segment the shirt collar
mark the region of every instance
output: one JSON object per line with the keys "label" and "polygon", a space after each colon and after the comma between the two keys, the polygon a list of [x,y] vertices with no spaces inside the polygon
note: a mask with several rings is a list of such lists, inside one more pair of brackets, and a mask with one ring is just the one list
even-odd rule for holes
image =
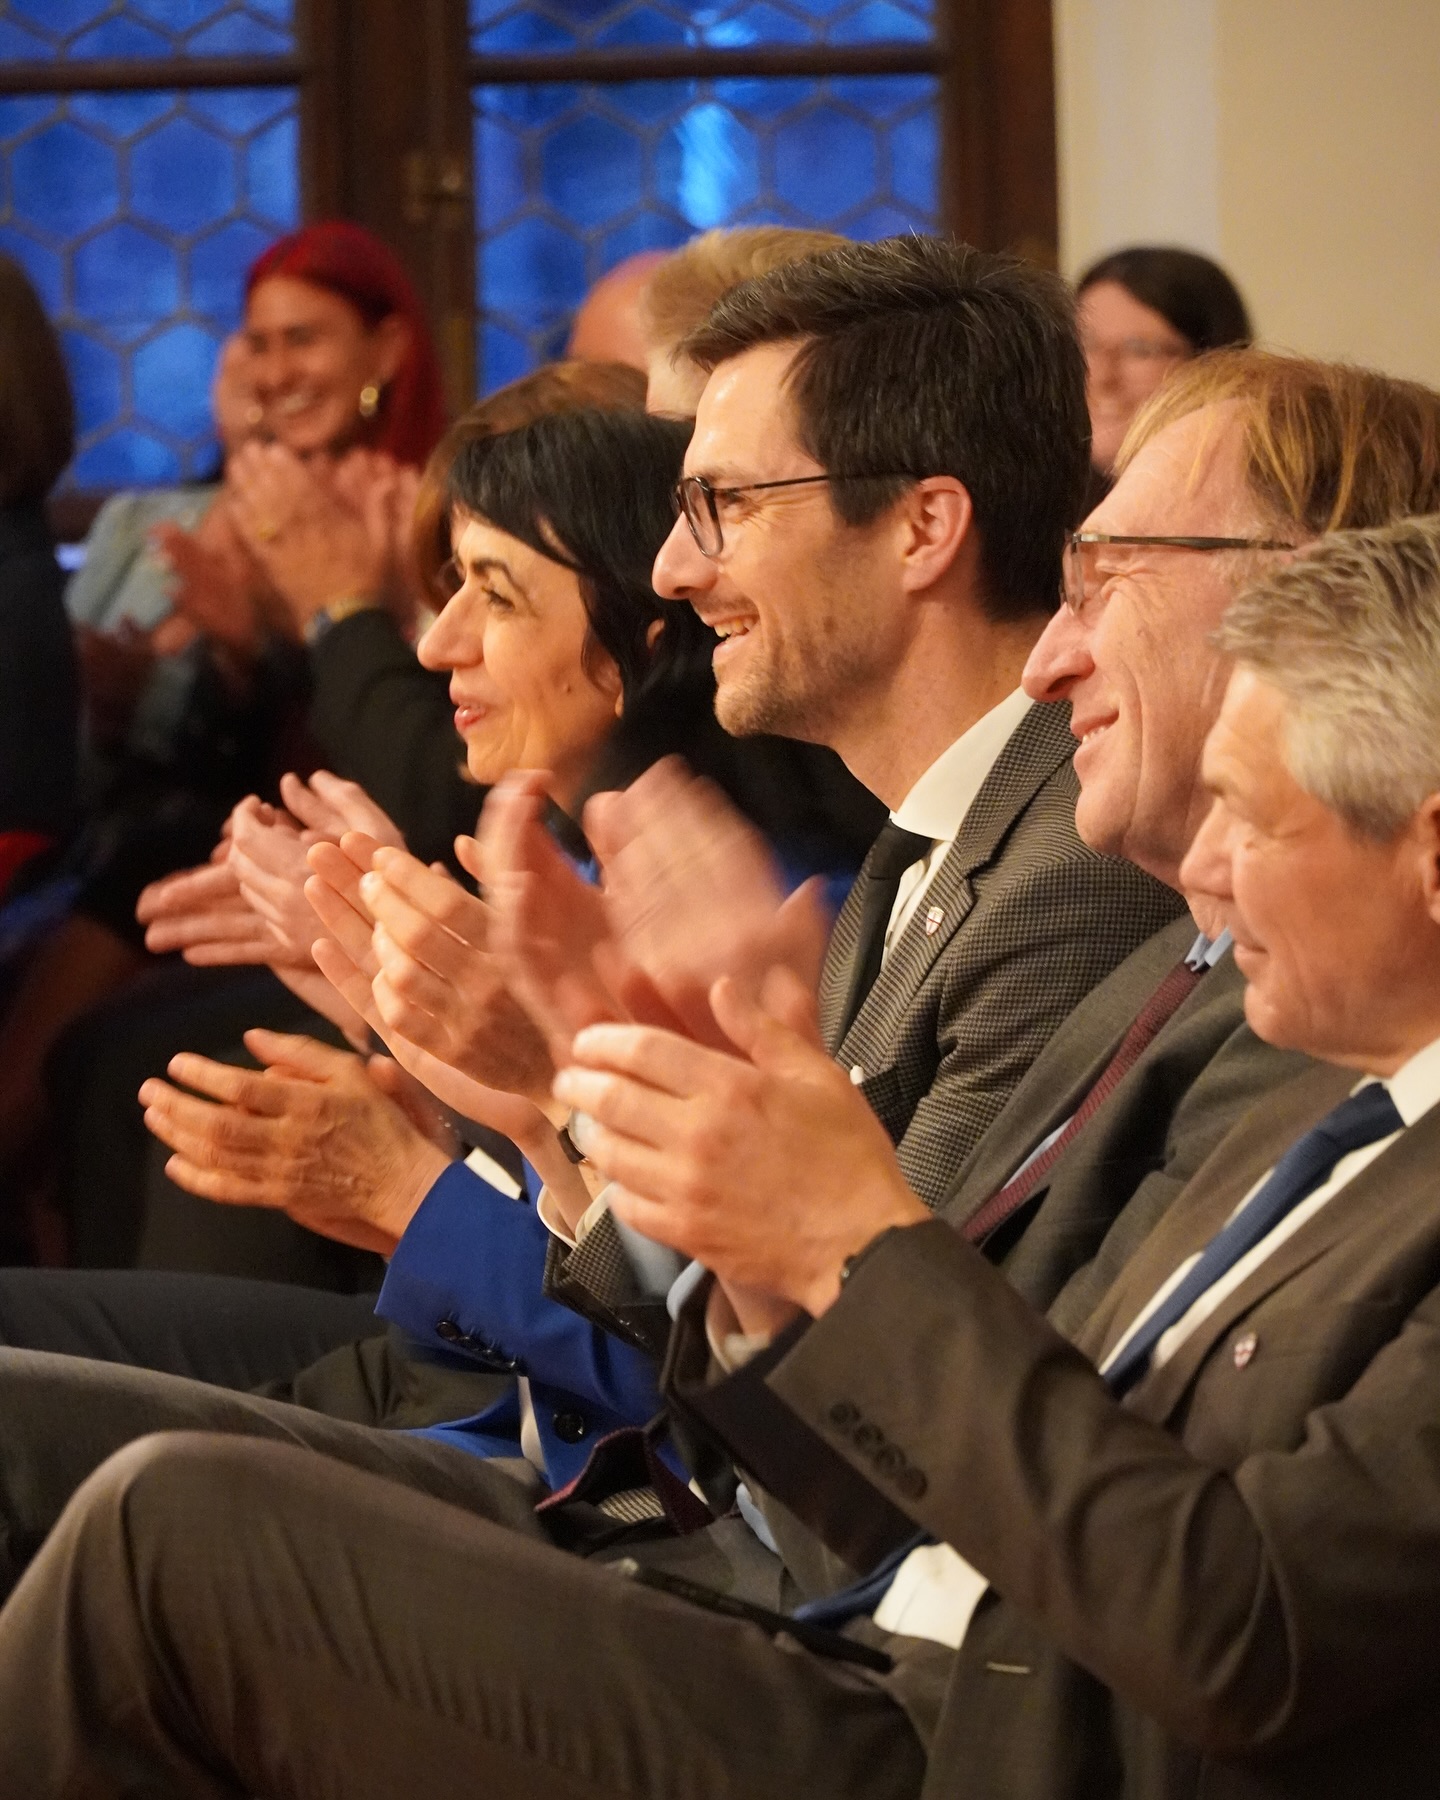
{"label": "shirt collar", "polygon": [[1184,960],[1194,972],[1199,973],[1212,968],[1232,948],[1233,938],[1228,926],[1213,941],[1204,932],[1200,933]]}
{"label": "shirt collar", "polygon": [[1413,1125],[1440,1100],[1440,1039],[1436,1039],[1415,1054],[1392,1075],[1384,1080],[1398,1111],[1407,1126]]}
{"label": "shirt collar", "polygon": [[935,760],[919,778],[891,817],[896,826],[933,840],[951,842],[958,836],[965,817],[994,765],[1033,702],[1018,688],[973,724]]}

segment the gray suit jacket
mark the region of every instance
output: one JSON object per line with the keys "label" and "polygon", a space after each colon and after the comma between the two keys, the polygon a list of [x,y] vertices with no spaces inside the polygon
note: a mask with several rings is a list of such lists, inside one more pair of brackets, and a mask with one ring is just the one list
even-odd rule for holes
{"label": "gray suit jacket", "polygon": [[1223,1301],[1173,1358],[1115,1403],[1093,1368],[1167,1276],[1211,1237],[1255,1180],[1354,1084],[1353,1073],[1317,1067],[1273,1095],[1230,1133],[1148,1239],[1072,1348],[966,1244],[939,1222],[886,1235],[824,1318],[724,1385],[760,1389],[755,1407],[728,1405],[731,1449],[838,1546],[870,1557],[916,1524],[953,1545],[993,1583],[950,1667],[925,1793],[937,1800],[1147,1800],[1204,1794],[1207,1800],[1328,1800],[1435,1793],[1440,1752],[1440,1314],[1440,1108],[1417,1123]]}
{"label": "gray suit jacket", "polygon": [[[835,1038],[854,969],[864,870],[837,918],[820,980],[820,1020],[829,1049],[854,1077],[894,1141],[907,1179],[923,1200],[937,1204],[1050,1036],[1088,991],[1183,907],[1178,895],[1124,860],[1099,855],[1082,844],[1073,826],[1077,793],[1067,706],[1034,706],[1021,722],[977,795],[960,832],[842,1041]],[[623,1337],[659,1351],[669,1335],[663,1307],[646,1300],[610,1221],[602,1221],[576,1251],[551,1248],[546,1290]]]}
{"label": "gray suit jacket", "polygon": [[[1201,979],[1086,1126],[1038,1183],[1024,1206],[985,1244],[988,1257],[1002,1266],[1014,1287],[1068,1336],[1074,1334],[1190,1178],[1254,1101],[1305,1070],[1310,1059],[1275,1049],[1255,1037],[1243,1020],[1244,981],[1227,953]],[[1040,1142],[1071,1117],[1109,1062],[1138,1012],[1195,941],[1195,926],[1187,913],[1154,935],[1085,998],[1059,1027],[955,1178],[938,1211],[958,1228],[1005,1184]]]}

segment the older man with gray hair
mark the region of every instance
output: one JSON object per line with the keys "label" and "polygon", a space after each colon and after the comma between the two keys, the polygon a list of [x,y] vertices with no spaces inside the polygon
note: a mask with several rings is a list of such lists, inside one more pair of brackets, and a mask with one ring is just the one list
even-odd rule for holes
{"label": "older man with gray hair", "polygon": [[[459,1795],[793,1794],[1090,1800],[1096,1795],[1315,1800],[1432,1793],[1440,1754],[1440,913],[1440,519],[1329,538],[1238,600],[1221,632],[1235,667],[1204,761],[1211,806],[1181,874],[1229,918],[1257,1031],[1324,1061],[1242,1120],[1170,1210],[1072,1346],[1035,1314],[980,1254],[908,1193],[883,1130],[845,1141],[848,1181],[869,1196],[873,1230],[845,1262],[817,1255],[786,1195],[677,1178],[704,1105],[733,1100],[737,1061],[655,1029],[609,1024],[581,1033],[564,1096],[604,1122],[595,1152],[632,1191],[614,1204],[731,1283],[765,1287],[812,1316],[705,1391],[736,1458],[849,1554],[865,1537],[902,1578],[912,1556],[950,1560],[952,1673],[924,1766],[891,1676],[645,1588],[391,1484],[275,1444],[189,1434],[132,1444],[85,1483],[0,1617],[0,1793],[250,1793],[288,1769],[287,1792],[392,1793],[441,1770]],[[720,984],[716,1012],[759,1073],[773,1129],[801,1128],[820,1153],[825,1118],[855,1098],[825,1054]],[[838,1624],[860,1654],[891,1579],[883,1565]],[[368,1579],[367,1542],[406,1572],[404,1585]],[[432,1600],[472,1628],[427,1642]]]}

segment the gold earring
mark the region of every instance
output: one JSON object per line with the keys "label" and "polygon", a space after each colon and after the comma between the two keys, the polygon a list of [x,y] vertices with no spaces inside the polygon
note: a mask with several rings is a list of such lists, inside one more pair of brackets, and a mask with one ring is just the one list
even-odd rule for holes
{"label": "gold earring", "polygon": [[358,409],[361,417],[368,420],[373,418],[378,410],[381,394],[380,386],[371,380],[360,391],[358,402]]}

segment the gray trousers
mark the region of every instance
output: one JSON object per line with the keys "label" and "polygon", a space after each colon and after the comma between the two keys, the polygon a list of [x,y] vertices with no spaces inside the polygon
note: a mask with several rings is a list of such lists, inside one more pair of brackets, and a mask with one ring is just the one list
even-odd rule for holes
{"label": "gray trousers", "polygon": [[0,1475],[4,1570],[30,1564],[0,1616],[0,1800],[178,1795],[399,1797],[441,1789],[448,1795],[790,1800],[809,1794],[914,1800],[924,1772],[921,1746],[905,1716],[872,1677],[643,1587],[547,1542],[521,1482],[460,1450],[149,1372],[40,1354],[0,1352]]}

